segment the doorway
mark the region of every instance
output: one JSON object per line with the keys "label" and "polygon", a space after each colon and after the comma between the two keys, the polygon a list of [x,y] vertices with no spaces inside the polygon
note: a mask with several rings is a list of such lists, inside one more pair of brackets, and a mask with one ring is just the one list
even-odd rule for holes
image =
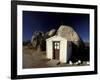
{"label": "doorway", "polygon": [[53,59],[59,60],[60,48],[60,41],[53,41]]}

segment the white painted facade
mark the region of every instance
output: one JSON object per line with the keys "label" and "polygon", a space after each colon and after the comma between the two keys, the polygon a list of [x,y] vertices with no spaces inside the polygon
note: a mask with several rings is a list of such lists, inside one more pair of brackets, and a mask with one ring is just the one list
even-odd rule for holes
{"label": "white painted facade", "polygon": [[55,41],[59,41],[60,43],[59,56],[59,61],[63,63],[66,63],[69,58],[70,58],[71,54],[71,43],[64,38],[63,38],[59,36],[55,36],[51,37],[47,39],[46,40],[46,54],[48,55],[46,55],[48,59],[53,59],[53,42]]}

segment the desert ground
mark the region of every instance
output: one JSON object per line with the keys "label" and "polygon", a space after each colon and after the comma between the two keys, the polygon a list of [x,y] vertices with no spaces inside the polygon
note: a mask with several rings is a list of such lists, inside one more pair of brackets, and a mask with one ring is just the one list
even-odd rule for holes
{"label": "desert ground", "polygon": [[79,65],[74,64],[62,63],[61,63],[57,60],[51,60],[46,58],[46,51],[38,51],[31,48],[26,47],[28,46],[23,46],[23,68],[40,68],[53,67],[61,67],[74,66],[84,66],[89,65],[85,63],[85,62]]}

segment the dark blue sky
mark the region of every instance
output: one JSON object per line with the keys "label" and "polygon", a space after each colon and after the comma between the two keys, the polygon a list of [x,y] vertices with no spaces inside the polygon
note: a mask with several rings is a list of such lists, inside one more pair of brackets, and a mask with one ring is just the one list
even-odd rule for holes
{"label": "dark blue sky", "polygon": [[30,40],[32,36],[33,32],[38,31],[48,32],[48,31],[52,29],[56,29],[56,31],[59,27],[59,26],[63,24],[64,25],[72,26],[76,31],[83,41],[89,42],[89,14],[76,14],[72,13],[74,14],[70,13],[72,14],[64,13],[57,13],[45,12],[41,12],[27,11],[23,11],[23,41]]}

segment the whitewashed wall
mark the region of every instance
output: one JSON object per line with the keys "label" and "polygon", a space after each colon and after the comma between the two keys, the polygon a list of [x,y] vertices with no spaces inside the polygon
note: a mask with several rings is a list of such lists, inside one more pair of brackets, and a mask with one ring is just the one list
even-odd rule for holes
{"label": "whitewashed wall", "polygon": [[[57,36],[53,36],[53,37],[47,39],[46,42],[46,50],[47,58],[52,59],[53,57],[53,46],[52,42],[55,41],[60,41],[60,60],[62,63],[66,63],[68,59],[67,56],[68,53],[70,49],[68,48],[66,47],[68,47],[67,44],[67,40],[61,37]],[[68,51],[68,49],[69,49],[69,50]]]}
{"label": "whitewashed wall", "polygon": [[60,60],[62,63],[66,63],[67,59],[67,40],[62,39],[60,45]]}
{"label": "whitewashed wall", "polygon": [[51,40],[47,40],[46,43],[46,54],[47,58],[52,59],[53,54],[51,53],[53,53],[52,48],[52,41]]}

